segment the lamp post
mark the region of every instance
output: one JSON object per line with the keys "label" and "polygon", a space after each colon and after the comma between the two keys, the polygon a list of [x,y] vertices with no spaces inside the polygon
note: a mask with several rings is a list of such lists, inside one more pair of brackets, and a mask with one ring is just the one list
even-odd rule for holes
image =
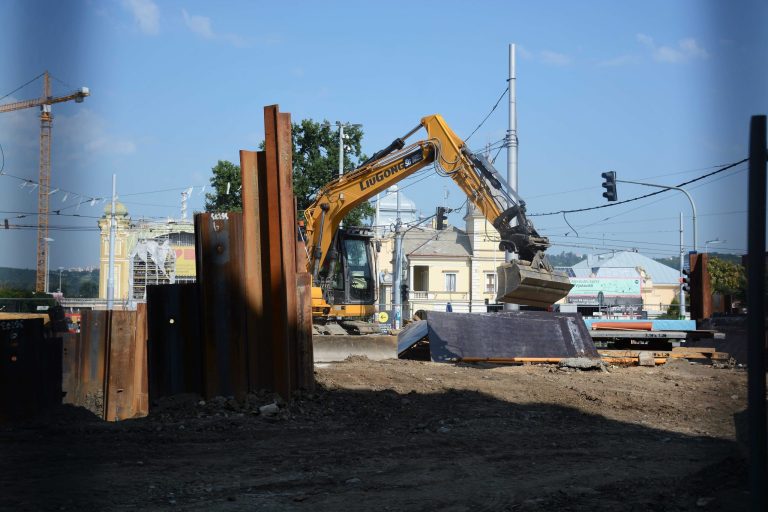
{"label": "lamp post", "polygon": [[692,212],[693,240],[693,251],[696,252],[697,248],[697,234],[696,211],[695,204],[690,194],[684,189],[680,187],[663,185],[632,181],[615,179],[615,182],[627,183],[673,190],[677,190],[685,194],[691,204]]}
{"label": "lamp post", "polygon": [[341,178],[344,173],[344,163],[345,139],[350,137],[344,133],[344,127],[358,127],[363,126],[359,124],[343,123],[340,121],[336,121],[336,125],[338,126],[339,134],[339,158],[338,177]]}
{"label": "lamp post", "polygon": [[46,269],[44,285],[44,291],[46,294],[49,293],[49,276],[50,260],[49,243],[55,241],[55,240],[51,238],[46,237],[42,239],[46,242]]}
{"label": "lamp post", "polygon": [[360,124],[342,123],[341,121],[337,121],[334,123],[338,126],[339,134],[339,177],[342,177],[344,173],[344,156],[345,146],[344,141],[350,137],[344,133],[344,127],[359,127],[363,126]]}
{"label": "lamp post", "polygon": [[715,238],[717,239],[705,241],[705,253],[708,253],[708,246],[710,245],[714,245],[721,244],[727,242],[727,240],[719,240],[719,238]]}

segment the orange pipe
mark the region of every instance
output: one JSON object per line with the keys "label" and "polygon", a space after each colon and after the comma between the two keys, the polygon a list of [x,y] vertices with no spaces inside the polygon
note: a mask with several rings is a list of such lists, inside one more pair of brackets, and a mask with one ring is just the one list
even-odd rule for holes
{"label": "orange pipe", "polygon": [[598,322],[592,323],[592,330],[638,330],[649,331],[653,330],[653,326],[652,322]]}

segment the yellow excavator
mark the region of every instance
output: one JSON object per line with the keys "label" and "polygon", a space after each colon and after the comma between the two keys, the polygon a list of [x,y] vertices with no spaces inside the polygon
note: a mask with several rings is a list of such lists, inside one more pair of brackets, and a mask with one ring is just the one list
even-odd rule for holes
{"label": "yellow excavator", "polygon": [[[313,277],[312,298],[313,317],[316,321],[331,320],[366,320],[373,315],[376,291],[370,231],[356,228],[340,228],[340,223],[351,209],[427,166],[434,165],[438,173],[453,180],[498,232],[500,249],[517,253],[519,259],[497,268],[498,284],[497,301],[542,307],[549,306],[565,296],[572,287],[567,276],[554,270],[544,254],[550,244],[547,238],[539,235],[525,213],[525,204],[485,157],[472,153],[438,113],[422,118],[419,125],[375,154],[356,169],[327,184],[318,194],[316,200],[305,211],[305,240],[308,253],[308,270]],[[405,141],[423,127],[428,137],[408,145]]]}

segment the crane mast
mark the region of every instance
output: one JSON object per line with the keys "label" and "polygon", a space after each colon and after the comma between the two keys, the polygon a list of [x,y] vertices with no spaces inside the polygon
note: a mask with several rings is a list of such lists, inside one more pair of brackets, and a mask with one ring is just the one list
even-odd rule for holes
{"label": "crane mast", "polygon": [[51,171],[51,142],[53,117],[52,112],[52,104],[73,100],[78,103],[82,102],[85,97],[90,95],[89,88],[83,87],[68,95],[57,97],[52,96],[49,72],[45,71],[43,75],[43,95],[39,98],[0,105],[0,113],[24,109],[39,106],[41,123],[38,190],[38,223],[35,292],[48,292],[46,288],[48,267],[48,257],[49,203]]}

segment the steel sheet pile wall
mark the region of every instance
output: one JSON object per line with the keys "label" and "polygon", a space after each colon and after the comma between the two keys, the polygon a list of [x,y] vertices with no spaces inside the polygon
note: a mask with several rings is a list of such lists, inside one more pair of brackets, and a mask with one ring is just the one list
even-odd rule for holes
{"label": "steel sheet pile wall", "polygon": [[83,311],[81,319],[81,333],[77,336],[65,334],[63,356],[63,382],[64,402],[85,408],[103,419],[114,421],[143,416],[148,413],[148,392],[146,362],[147,317],[145,305],[139,305],[136,311]]}
{"label": "steel sheet pile wall", "polygon": [[[209,398],[218,395],[242,398],[250,391],[271,390],[288,400],[297,389],[312,389],[314,385],[311,337],[311,282],[304,265],[297,273],[297,239],[295,198],[292,189],[292,155],[290,114],[279,112],[277,105],[264,108],[265,120],[265,152],[241,151],[243,212],[199,213],[195,217],[197,272],[196,291],[176,292],[148,296],[150,323],[150,347],[149,351],[150,393],[153,399],[181,392],[200,393]],[[162,308],[176,308],[174,314],[195,327],[185,329],[185,336],[180,337],[179,330],[168,325],[170,314]],[[195,293],[198,301],[197,310],[186,298]],[[172,306],[163,306],[160,302],[169,300]]]}
{"label": "steel sheet pile wall", "polygon": [[0,421],[19,419],[31,416],[40,411],[60,403],[62,399],[62,342],[60,338],[45,337],[43,319],[15,319],[11,320],[0,320]]}
{"label": "steel sheet pile wall", "polygon": [[202,350],[200,344],[199,314],[197,285],[193,283],[148,286],[147,291],[147,314],[149,334],[147,344],[147,367],[149,371],[149,394],[150,402],[162,397],[187,392],[203,394],[202,379]]}

